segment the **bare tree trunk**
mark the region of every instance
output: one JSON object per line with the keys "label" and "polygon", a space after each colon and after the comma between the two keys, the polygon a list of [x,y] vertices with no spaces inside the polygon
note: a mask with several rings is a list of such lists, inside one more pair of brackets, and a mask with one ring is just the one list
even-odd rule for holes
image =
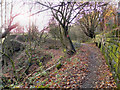
{"label": "bare tree trunk", "polygon": [[59,26],[60,30],[59,28],[60,36],[60,40],[63,47],[64,48],[68,49],[67,48],[67,47],[64,41],[64,37],[62,36],[64,36],[62,31],[63,31],[61,26],[59,24]]}
{"label": "bare tree trunk", "polygon": [[65,26],[64,29],[64,33],[65,37],[68,42],[69,47],[70,45],[70,50],[73,51],[74,54],[76,51],[73,44],[71,39],[70,38],[68,34],[68,26]]}
{"label": "bare tree trunk", "polygon": [[0,30],[1,28],[0,32],[0,36],[2,34],[2,30],[3,20],[2,13],[3,15],[2,11],[3,12],[2,8],[3,0],[1,0],[1,26]]}
{"label": "bare tree trunk", "polygon": [[7,5],[6,0],[5,1],[5,28],[6,26],[6,21],[7,9]]}
{"label": "bare tree trunk", "polygon": [[68,35],[67,39],[68,38],[70,45],[71,50],[73,50],[73,52],[77,52],[76,51],[72,42],[72,41]]}
{"label": "bare tree trunk", "polygon": [[100,25],[100,26],[101,29],[99,30],[103,31],[104,29],[104,19],[103,19]]}
{"label": "bare tree trunk", "polygon": [[[2,15],[2,6],[3,0],[1,0],[1,24],[0,35],[1,37],[2,31],[2,23],[3,25],[2,20],[3,20]],[[0,67],[2,67],[2,54],[0,54]],[[2,40],[0,40],[0,51],[2,51]],[[2,80],[0,77],[0,80],[1,85],[2,84]],[[1,71],[2,72],[2,68],[0,68],[0,73]],[[0,75],[1,78],[2,76],[2,73]],[[2,89],[1,87],[0,89]]]}

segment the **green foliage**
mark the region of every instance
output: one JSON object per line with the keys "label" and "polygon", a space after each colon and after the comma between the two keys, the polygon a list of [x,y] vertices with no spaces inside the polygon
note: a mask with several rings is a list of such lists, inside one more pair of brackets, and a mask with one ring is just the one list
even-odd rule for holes
{"label": "green foliage", "polygon": [[69,31],[69,35],[72,41],[73,40],[79,42],[85,42],[89,40],[90,38],[84,34],[84,33],[80,28],[80,26],[76,25],[72,25],[74,26],[71,26]]}
{"label": "green foliage", "polygon": [[57,66],[56,64],[56,68],[59,70],[62,66],[62,64],[60,62]]}

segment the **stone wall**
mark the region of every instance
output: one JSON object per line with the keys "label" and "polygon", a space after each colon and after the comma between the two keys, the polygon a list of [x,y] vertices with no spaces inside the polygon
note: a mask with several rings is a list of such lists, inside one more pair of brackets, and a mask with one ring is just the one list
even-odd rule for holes
{"label": "stone wall", "polygon": [[96,44],[100,49],[103,54],[110,69],[112,73],[114,78],[115,78],[115,80],[120,87],[120,27],[116,29],[111,31],[104,32],[98,35],[97,34],[95,39],[96,43]]}

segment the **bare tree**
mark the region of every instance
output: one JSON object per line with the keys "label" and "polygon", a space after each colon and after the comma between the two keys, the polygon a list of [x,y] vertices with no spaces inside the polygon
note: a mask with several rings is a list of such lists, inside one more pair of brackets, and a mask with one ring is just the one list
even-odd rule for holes
{"label": "bare tree", "polygon": [[[6,25],[7,21],[6,23],[6,7],[7,9],[6,4],[6,0],[5,3],[5,23],[3,23],[3,20],[1,19],[1,27],[2,25],[1,29],[3,28],[3,25],[5,29],[5,32],[0,35],[0,38],[2,38],[6,37],[9,32],[14,29],[18,26],[18,23],[13,24],[13,20],[19,15],[20,15],[20,13],[13,16],[12,14],[13,10],[13,3],[11,1],[11,7],[10,14],[10,18],[7,26],[9,27],[6,27]],[[1,17],[2,19],[3,17],[3,12],[1,10]],[[2,9],[2,4],[1,7]],[[4,25],[2,24],[5,24],[5,25]]]}
{"label": "bare tree", "polygon": [[2,6],[3,4],[3,0],[1,0],[1,27],[0,36],[2,32],[3,22],[3,14],[2,16],[3,12]]}
{"label": "bare tree", "polygon": [[[105,8],[108,3],[94,2],[92,2],[88,4],[86,8],[83,9],[83,10],[78,17],[77,20],[80,26],[80,27],[87,36],[91,38],[95,38],[95,31],[99,24],[104,25],[104,21],[103,21],[104,19],[104,17],[107,11],[105,9],[103,12],[103,8]],[[79,16],[82,15],[82,18]],[[103,23],[102,24],[99,22],[103,22]],[[87,8],[89,9],[86,9]]]}
{"label": "bare tree", "polygon": [[[16,13],[14,12],[14,8],[13,7],[14,7],[14,5],[16,5],[16,2],[13,2],[13,1],[9,3],[9,6],[8,3],[5,1],[5,22],[3,23],[3,20],[1,19],[2,21],[1,21],[2,23],[1,24],[2,24],[2,26],[5,26],[1,28],[4,28],[5,31],[4,33],[2,33],[2,35],[0,35],[0,39],[6,37],[7,35],[11,30],[13,30],[19,26],[21,26],[19,25],[19,22],[14,22],[14,21],[19,15],[23,15],[31,11],[25,12],[24,13],[21,13],[21,12],[17,12]],[[6,11],[7,10],[7,5],[8,5],[8,8],[10,6],[10,9],[8,13]],[[6,17],[8,17],[9,20],[6,20]],[[24,4],[22,5],[23,8]],[[1,17],[3,16],[1,15]],[[10,15],[9,17],[8,15]],[[15,4],[13,5],[13,4]],[[2,7],[2,5],[1,6]],[[31,8],[30,9],[31,10]],[[1,12],[1,13],[3,13]],[[11,6],[10,5],[11,5]]]}
{"label": "bare tree", "polygon": [[64,40],[66,43],[67,48],[65,48],[69,50],[73,52],[72,53],[76,52],[76,51],[72,42],[68,34],[69,26],[72,22],[77,16],[83,8],[84,7],[89,3],[87,2],[83,3],[79,3],[78,7],[77,4],[77,3],[73,1],[69,1],[71,2],[60,2],[57,6],[57,8],[53,8],[54,6],[50,3],[48,4],[50,5],[48,5],[38,2],[36,3],[40,3],[39,4],[51,9],[51,11],[56,20],[58,21],[63,31],[64,35]]}

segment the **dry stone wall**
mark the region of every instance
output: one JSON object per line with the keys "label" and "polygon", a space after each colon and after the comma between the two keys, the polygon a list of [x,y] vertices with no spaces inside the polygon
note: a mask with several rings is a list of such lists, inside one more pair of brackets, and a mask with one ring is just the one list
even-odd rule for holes
{"label": "dry stone wall", "polygon": [[100,49],[103,54],[110,69],[118,85],[120,85],[120,27],[114,30],[101,33],[102,34],[97,35],[95,41],[96,39],[96,44]]}

